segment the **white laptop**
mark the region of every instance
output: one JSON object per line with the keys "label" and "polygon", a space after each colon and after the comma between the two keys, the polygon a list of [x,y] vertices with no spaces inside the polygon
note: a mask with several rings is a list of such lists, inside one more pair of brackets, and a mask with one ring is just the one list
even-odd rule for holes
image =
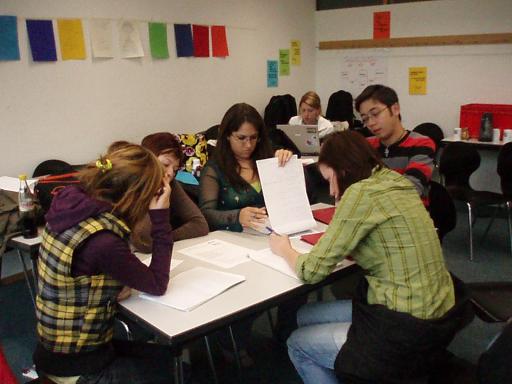
{"label": "white laptop", "polygon": [[284,132],[297,147],[302,155],[309,155],[314,156],[319,154],[320,150],[320,143],[318,129],[318,125],[277,125],[276,128],[280,129]]}

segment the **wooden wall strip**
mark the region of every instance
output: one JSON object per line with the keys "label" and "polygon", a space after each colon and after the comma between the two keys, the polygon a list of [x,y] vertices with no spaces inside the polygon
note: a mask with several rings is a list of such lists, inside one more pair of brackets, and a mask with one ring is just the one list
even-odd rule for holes
{"label": "wooden wall strip", "polygon": [[369,48],[398,47],[423,46],[456,45],[492,44],[508,44],[512,43],[512,33],[497,33],[493,34],[456,35],[414,37],[408,37],[384,39],[339,40],[337,41],[323,41],[319,42],[319,50],[346,49]]}

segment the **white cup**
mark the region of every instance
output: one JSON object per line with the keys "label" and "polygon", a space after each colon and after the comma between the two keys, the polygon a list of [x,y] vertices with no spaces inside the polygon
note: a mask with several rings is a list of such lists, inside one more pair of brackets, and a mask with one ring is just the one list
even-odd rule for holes
{"label": "white cup", "polygon": [[503,135],[503,143],[505,143],[512,142],[512,129],[505,129]]}
{"label": "white cup", "polygon": [[461,140],[461,128],[459,127],[455,128],[454,127],[453,139],[456,140]]}
{"label": "white cup", "polygon": [[500,136],[501,132],[499,128],[493,128],[493,140],[492,138],[493,143],[499,143],[500,141]]}

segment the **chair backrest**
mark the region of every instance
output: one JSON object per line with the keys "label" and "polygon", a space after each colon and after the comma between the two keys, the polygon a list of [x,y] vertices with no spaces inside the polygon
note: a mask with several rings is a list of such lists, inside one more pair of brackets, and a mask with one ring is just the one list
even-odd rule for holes
{"label": "chair backrest", "polygon": [[429,200],[429,205],[428,209],[431,217],[437,230],[440,241],[442,241],[445,235],[455,228],[457,220],[457,215],[455,206],[452,199],[444,186],[434,181],[430,181]]}
{"label": "chair backrest", "polygon": [[436,152],[438,151],[444,138],[444,134],[441,128],[437,124],[428,122],[417,125],[412,131],[419,133],[432,139],[436,146]]}
{"label": "chair backrest", "polygon": [[498,156],[497,163],[497,172],[501,180],[501,184],[502,192],[510,201],[512,198],[512,142],[506,144],[502,147]]}
{"label": "chair backrest", "polygon": [[446,187],[456,187],[471,188],[469,184],[469,179],[471,175],[480,165],[481,159],[479,154],[475,147],[470,144],[462,142],[455,142],[447,145],[444,149],[441,155],[439,167],[440,172],[444,177]]}
{"label": "chair backrest", "polygon": [[285,148],[291,150],[293,153],[300,154],[300,152],[293,142],[288,137],[282,130],[276,128],[276,125],[281,124],[288,124],[289,119],[297,114],[297,109],[294,96],[288,95],[282,95],[278,96],[273,96],[270,100],[265,109],[264,116],[264,120],[273,149]]}
{"label": "chair backrest", "polygon": [[38,177],[46,175],[60,175],[75,172],[75,168],[67,162],[60,160],[54,159],[46,160],[37,165],[33,172],[33,177]]}
{"label": "chair backrest", "polygon": [[352,127],[354,118],[353,107],[353,99],[352,94],[343,90],[338,91],[333,93],[329,98],[327,108],[325,114],[326,118],[331,121],[348,121],[350,127]]}

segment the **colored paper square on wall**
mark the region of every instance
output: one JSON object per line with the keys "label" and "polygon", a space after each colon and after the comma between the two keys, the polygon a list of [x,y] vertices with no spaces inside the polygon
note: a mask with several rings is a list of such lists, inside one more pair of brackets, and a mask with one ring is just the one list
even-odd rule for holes
{"label": "colored paper square on wall", "polygon": [[209,57],[209,26],[193,25],[192,29],[193,31],[194,57]]}
{"label": "colored paper square on wall", "polygon": [[292,40],[291,43],[291,64],[294,65],[300,65],[301,63],[301,42],[298,40]]}
{"label": "colored paper square on wall", "polygon": [[119,31],[118,29],[119,46],[120,54],[122,58],[133,58],[144,57],[144,52],[140,35],[139,30],[139,22],[132,20],[120,20],[118,24]]}
{"label": "colored paper square on wall", "polygon": [[28,19],[26,22],[31,52],[33,61],[55,61],[57,60],[54,34],[52,20],[36,20]]}
{"label": "colored paper square on wall", "polygon": [[384,12],[375,12],[373,15],[373,39],[390,39],[390,14],[389,10]]}
{"label": "colored paper square on wall", "polygon": [[427,67],[409,67],[409,95],[427,95]]}
{"label": "colored paper square on wall", "polygon": [[106,19],[91,19],[89,22],[89,30],[93,57],[98,58],[110,58],[114,57],[113,42],[112,24],[112,20]]}
{"label": "colored paper square on wall", "polygon": [[276,60],[267,60],[267,87],[277,87],[278,85],[278,61]]}
{"label": "colored paper square on wall", "polygon": [[57,23],[59,35],[61,54],[63,60],[81,60],[86,59],[84,37],[81,19],[58,19]]}
{"label": "colored paper square on wall", "polygon": [[190,24],[174,24],[175,37],[176,49],[177,57],[189,57],[194,56],[194,48],[192,36],[192,30]]}
{"label": "colored paper square on wall", "polygon": [[290,75],[290,50],[288,49],[280,49],[279,52],[279,75],[282,76],[286,76]]}
{"label": "colored paper square on wall", "polygon": [[226,34],[226,30],[225,26],[220,26],[214,25],[216,26],[211,26],[212,51],[212,57],[225,57],[229,56],[228,46],[227,41]]}
{"label": "colored paper square on wall", "polygon": [[19,60],[20,58],[18,39],[17,22],[17,16],[0,15],[0,60]]}
{"label": "colored paper square on wall", "polygon": [[167,25],[164,23],[158,23],[150,22],[148,24],[150,45],[151,53],[153,58],[158,58],[160,59],[169,58],[169,54],[167,40]]}

